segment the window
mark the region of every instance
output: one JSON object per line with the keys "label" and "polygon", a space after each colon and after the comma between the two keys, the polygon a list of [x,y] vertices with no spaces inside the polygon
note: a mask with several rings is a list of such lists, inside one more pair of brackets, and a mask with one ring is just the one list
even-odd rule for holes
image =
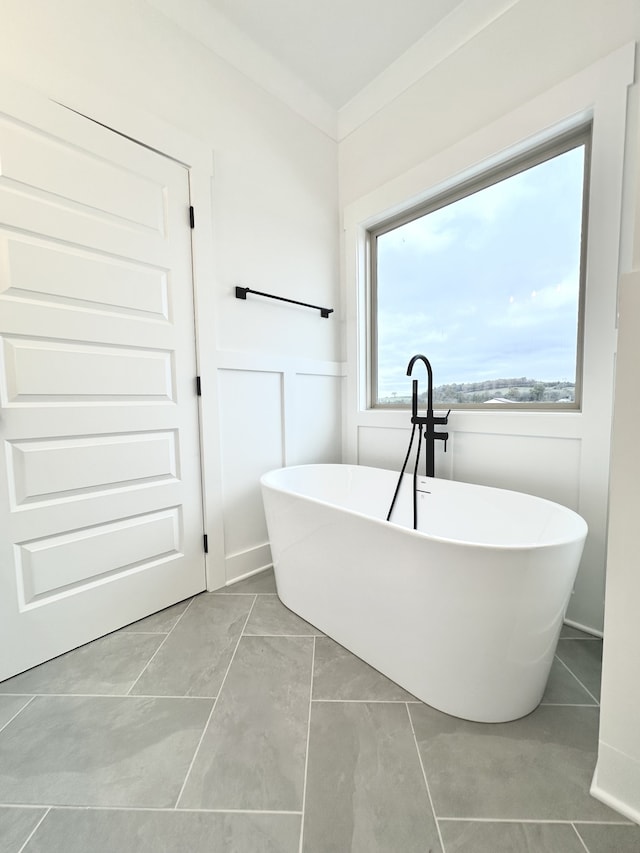
{"label": "window", "polygon": [[588,173],[591,130],[589,125],[448,193],[419,208],[376,227],[369,232],[371,283],[371,402],[374,407],[400,407],[410,404],[410,380],[404,375],[409,358],[417,352],[428,356],[434,371],[434,404],[440,407],[580,408],[581,336]]}

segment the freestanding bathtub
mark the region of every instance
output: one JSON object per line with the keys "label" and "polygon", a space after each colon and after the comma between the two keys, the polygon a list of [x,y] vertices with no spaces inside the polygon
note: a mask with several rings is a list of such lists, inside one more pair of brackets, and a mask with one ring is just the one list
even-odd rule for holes
{"label": "freestanding bathtub", "polygon": [[535,709],[542,698],[587,533],[586,522],[569,508],[526,494],[434,478],[419,477],[418,531],[412,529],[412,476],[405,474],[391,522],[385,520],[399,474],[390,471],[353,465],[307,465],[276,470],[264,475],[261,481],[278,594],[285,605],[424,702],[451,715],[479,722],[502,722],[520,718]]}

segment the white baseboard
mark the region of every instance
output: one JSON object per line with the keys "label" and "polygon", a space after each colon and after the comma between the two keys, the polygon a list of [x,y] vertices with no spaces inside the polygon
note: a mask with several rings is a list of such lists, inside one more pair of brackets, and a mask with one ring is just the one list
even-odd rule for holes
{"label": "white baseboard", "polygon": [[640,824],[640,762],[633,758],[600,741],[598,755],[598,760],[590,791],[591,795],[633,822]]}
{"label": "white baseboard", "polygon": [[270,547],[269,543],[264,544],[226,557],[225,562],[226,584],[235,583],[261,571],[271,566],[272,562]]}

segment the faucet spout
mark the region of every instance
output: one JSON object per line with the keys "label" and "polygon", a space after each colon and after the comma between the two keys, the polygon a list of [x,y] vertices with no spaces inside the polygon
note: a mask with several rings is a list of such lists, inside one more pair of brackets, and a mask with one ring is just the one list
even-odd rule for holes
{"label": "faucet spout", "polygon": [[433,413],[433,374],[431,365],[428,359],[423,354],[416,354],[411,359],[408,365],[406,375],[411,376],[416,361],[421,361],[426,367],[428,379],[427,402],[427,417]]}
{"label": "faucet spout", "polygon": [[412,417],[411,422],[419,427],[419,435],[421,441],[424,427],[424,438],[426,442],[426,455],[425,466],[426,476],[434,476],[435,462],[434,444],[436,440],[443,440],[445,444],[445,452],[449,433],[443,432],[436,432],[435,425],[447,424],[449,412],[445,417],[435,417],[433,409],[433,371],[429,361],[422,353],[412,356],[407,368],[407,376],[411,376],[416,362],[421,361],[426,368],[428,381],[427,396],[427,410],[425,416],[418,416],[418,380],[412,380]]}

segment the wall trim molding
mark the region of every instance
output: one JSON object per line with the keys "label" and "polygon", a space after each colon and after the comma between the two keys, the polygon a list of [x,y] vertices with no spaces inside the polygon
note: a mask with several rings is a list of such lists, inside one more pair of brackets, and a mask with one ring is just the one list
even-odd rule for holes
{"label": "wall trim molding", "polygon": [[640,791],[640,762],[601,741],[599,742],[598,759],[590,791],[591,795],[630,820],[640,825],[640,810],[638,806],[638,791]]}
{"label": "wall trim molding", "polygon": [[262,372],[294,372],[298,374],[315,375],[347,376],[347,366],[346,362],[300,357],[283,354],[246,351],[216,350],[216,367],[220,370],[242,370]]}
{"label": "wall trim molding", "polygon": [[226,578],[226,586],[238,582],[259,572],[273,565],[269,542],[250,548],[244,551],[227,556],[225,560]]}
{"label": "wall trim molding", "polygon": [[379,111],[391,103],[408,89],[512,8],[520,0],[465,0],[402,54],[380,74],[338,111],[338,140],[342,141]]}
{"label": "wall trim molding", "polygon": [[276,57],[262,47],[224,15],[204,0],[145,0],[149,6],[271,95],[277,98],[336,142],[341,141],[405,91],[516,5],[520,0],[465,0],[422,36],[348,102],[339,108],[334,107]]}

